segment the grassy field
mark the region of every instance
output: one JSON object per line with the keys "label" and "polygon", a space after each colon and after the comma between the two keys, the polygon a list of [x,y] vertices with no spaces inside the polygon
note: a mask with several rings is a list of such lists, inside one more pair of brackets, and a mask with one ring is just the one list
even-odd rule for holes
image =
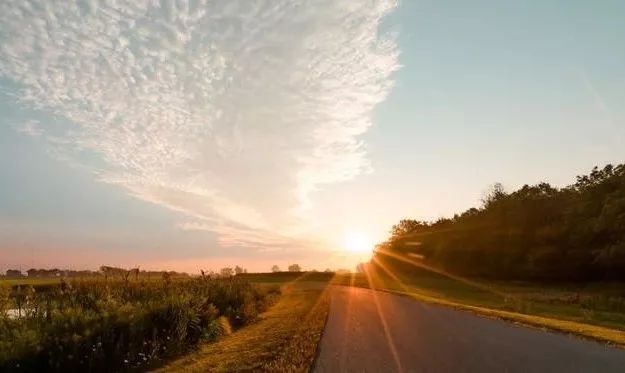
{"label": "grassy field", "polygon": [[61,279],[59,278],[22,278],[18,279],[0,279],[0,286],[5,286],[28,285],[33,285],[31,286],[42,285],[55,284],[60,283]]}
{"label": "grassy field", "polygon": [[282,295],[278,303],[260,317],[259,321],[232,334],[214,343],[206,344],[194,352],[161,368],[160,372],[203,372],[260,371],[283,372],[308,372],[314,360],[318,343],[324,328],[329,308],[329,296],[327,292],[327,285],[333,274],[257,274],[244,276],[250,281],[252,276],[257,282],[268,283],[286,282],[282,287]]}
{"label": "grassy field", "polygon": [[167,359],[183,354],[200,344],[217,340],[256,321],[259,315],[279,299],[280,290],[277,285],[257,285],[238,278],[216,279],[191,278],[171,281],[165,279],[145,281],[103,280],[72,281],[53,284],[47,283],[0,287],[0,371],[110,371],[147,370]]}
{"label": "grassy field", "polygon": [[536,327],[556,330],[619,345],[625,348],[625,290],[622,284],[592,284],[580,285],[570,284],[550,285],[530,283],[491,282],[456,279],[435,274],[410,276],[404,275],[397,276],[391,268],[390,273],[372,268],[368,274],[338,275],[333,280],[334,284],[373,288],[407,295],[416,299],[470,311],[487,316],[499,318]]}
{"label": "grassy field", "polygon": [[335,274],[330,272],[278,272],[274,273],[246,273],[235,276],[240,279],[259,284],[283,284],[295,281],[314,281],[327,282],[331,280]]}

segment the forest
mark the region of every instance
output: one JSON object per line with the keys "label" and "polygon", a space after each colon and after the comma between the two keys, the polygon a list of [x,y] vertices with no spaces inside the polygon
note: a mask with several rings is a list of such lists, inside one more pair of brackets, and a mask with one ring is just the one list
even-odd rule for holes
{"label": "forest", "polygon": [[[392,227],[389,239],[376,247],[375,259],[386,260],[399,254],[421,263],[426,267],[432,267],[463,276],[507,280],[568,281],[625,280],[625,164],[615,166],[595,167],[588,175],[578,176],[573,184],[560,188],[545,183],[526,185],[515,191],[507,192],[500,183],[493,186],[478,208],[473,208],[449,218],[442,218],[432,222],[404,219]],[[402,265],[409,272],[415,265]]]}

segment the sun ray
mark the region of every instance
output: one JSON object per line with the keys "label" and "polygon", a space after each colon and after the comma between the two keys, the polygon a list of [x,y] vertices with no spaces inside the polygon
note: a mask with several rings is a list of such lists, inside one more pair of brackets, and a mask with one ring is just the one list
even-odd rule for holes
{"label": "sun ray", "polygon": [[398,372],[403,372],[403,371],[397,350],[394,342],[390,333],[389,327],[383,312],[381,306],[375,286],[370,272],[370,268],[365,267],[364,271],[369,285],[373,290],[373,297],[377,312],[383,327],[384,332],[388,347],[393,357]]}
{"label": "sun ray", "polygon": [[453,274],[441,269],[425,264],[425,263],[413,260],[401,255],[382,249],[376,250],[376,254],[380,254],[388,256],[419,268],[421,268],[429,271],[460,282],[478,289],[492,293],[507,298],[513,297],[518,298],[514,295],[505,293],[497,290],[491,286],[484,285],[476,281],[467,279]]}
{"label": "sun ray", "polygon": [[352,298],[354,293],[355,273],[350,273],[350,284],[346,291],[348,291],[348,297],[346,302],[347,315],[342,336],[343,338],[341,345],[341,358],[340,367],[346,366],[346,359],[348,354],[345,352],[348,342],[347,337],[350,325],[350,321],[352,317]]}
{"label": "sun ray", "polygon": [[399,277],[395,274],[380,260],[376,257],[373,257],[372,259],[374,263],[378,266],[395,281],[396,281],[405,292],[409,292],[408,288]]}

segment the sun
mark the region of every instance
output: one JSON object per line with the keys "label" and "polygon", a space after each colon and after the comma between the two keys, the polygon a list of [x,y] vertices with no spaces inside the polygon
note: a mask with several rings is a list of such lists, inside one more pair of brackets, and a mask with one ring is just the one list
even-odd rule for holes
{"label": "sun", "polygon": [[344,239],[344,249],[349,252],[361,254],[368,253],[372,251],[373,247],[371,241],[365,234],[361,232],[353,231],[345,234]]}

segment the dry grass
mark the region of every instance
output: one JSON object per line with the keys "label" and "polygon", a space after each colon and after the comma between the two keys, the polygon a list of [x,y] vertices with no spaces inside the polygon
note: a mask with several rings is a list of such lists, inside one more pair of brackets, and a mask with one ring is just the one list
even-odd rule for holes
{"label": "dry grass", "polygon": [[215,343],[207,344],[194,352],[161,368],[160,372],[248,372],[252,371],[293,372],[308,372],[314,360],[318,342],[323,331],[329,308],[329,295],[326,289],[327,283],[305,281],[305,279],[300,279],[283,286],[283,295],[276,305],[263,315],[257,323],[250,325]]}

